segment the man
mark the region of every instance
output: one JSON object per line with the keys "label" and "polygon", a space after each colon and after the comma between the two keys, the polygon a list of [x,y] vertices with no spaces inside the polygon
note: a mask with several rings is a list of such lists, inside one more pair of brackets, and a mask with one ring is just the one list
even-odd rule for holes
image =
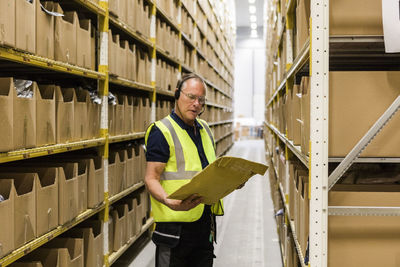
{"label": "man", "polygon": [[213,265],[213,240],[215,240],[215,215],[223,215],[222,201],[211,206],[202,204],[202,196],[193,195],[182,201],[167,198],[168,195],[183,185],[189,182],[194,175],[216,159],[214,138],[209,127],[205,121],[196,118],[201,114],[205,104],[206,86],[201,77],[193,73],[184,75],[177,85],[175,93],[175,107],[171,114],[160,121],[156,122],[149,127],[145,135],[147,167],[145,178],[145,183],[151,197],[153,215],[156,222],[156,227],[152,238],[156,246],[156,267],[189,267],[196,266],[207,267]]}

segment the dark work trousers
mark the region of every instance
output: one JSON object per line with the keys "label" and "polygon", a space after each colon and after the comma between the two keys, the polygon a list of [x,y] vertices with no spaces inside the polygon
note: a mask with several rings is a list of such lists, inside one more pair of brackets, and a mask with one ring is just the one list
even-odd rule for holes
{"label": "dark work trousers", "polygon": [[212,239],[210,239],[211,229],[211,224],[214,220],[208,206],[203,213],[202,217],[198,221],[190,223],[157,223],[155,231],[153,234],[153,240],[156,245],[156,267],[211,267],[213,264],[214,255],[213,251],[214,249]]}

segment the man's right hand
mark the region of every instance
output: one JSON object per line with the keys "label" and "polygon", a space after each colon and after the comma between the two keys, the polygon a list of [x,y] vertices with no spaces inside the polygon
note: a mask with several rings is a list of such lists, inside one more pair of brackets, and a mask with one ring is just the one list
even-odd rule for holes
{"label": "man's right hand", "polygon": [[193,194],[184,200],[168,199],[167,197],[163,203],[171,209],[177,211],[187,211],[192,209],[202,203],[203,199],[204,198],[197,195],[198,194]]}

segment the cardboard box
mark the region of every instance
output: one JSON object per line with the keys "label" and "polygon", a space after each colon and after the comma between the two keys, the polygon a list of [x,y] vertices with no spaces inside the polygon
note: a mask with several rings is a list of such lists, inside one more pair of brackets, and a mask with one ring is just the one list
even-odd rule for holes
{"label": "cardboard box", "polygon": [[65,234],[70,237],[83,239],[83,250],[84,266],[91,267],[102,267],[104,262],[103,249],[103,242],[104,237],[103,232],[103,225],[101,221],[97,221],[87,220],[80,224],[75,228],[70,230]]}
{"label": "cardboard box", "polygon": [[0,126],[2,130],[0,132],[0,140],[9,140],[6,142],[0,142],[0,152],[7,152],[13,150],[14,147],[13,144],[13,98],[15,89],[14,88],[13,78],[0,78]]}
{"label": "cardboard box", "polygon": [[140,132],[140,127],[142,118],[140,116],[140,98],[138,97],[134,97],[133,100],[133,110],[134,128],[134,132]]}
{"label": "cardboard box", "polygon": [[113,206],[112,214],[113,222],[113,234],[114,232],[113,248],[114,252],[117,252],[123,245],[127,243],[128,240],[127,235],[127,221],[128,207],[126,204],[122,205]]}
{"label": "cardboard box", "polygon": [[77,50],[77,60],[76,64],[81,67],[88,68],[86,69],[91,69],[92,65],[92,54],[91,47],[92,49],[91,40],[91,20],[89,19],[78,19],[77,30],[77,38],[76,36],[77,44],[76,42]]}
{"label": "cardboard box", "polygon": [[301,129],[301,150],[303,154],[308,155],[309,153],[310,130],[310,93],[311,85],[309,77],[303,76],[302,79],[300,88],[301,88],[302,97],[301,98],[301,122],[302,120]]}
{"label": "cardboard box", "polygon": [[294,85],[293,88],[292,94],[291,109],[292,113],[291,118],[293,132],[291,136],[294,145],[301,145],[301,123],[297,120],[301,120],[301,97],[300,86],[298,85]]}
{"label": "cardboard box", "polygon": [[[49,14],[42,10],[41,5],[41,0],[36,0],[36,54],[45,58],[54,59],[54,16],[49,15]],[[47,1],[42,3],[45,9],[52,12],[55,8],[54,3],[51,1]]]}
{"label": "cardboard box", "polygon": [[11,194],[13,194],[14,204],[14,209],[12,213],[8,215],[5,221],[8,221],[9,217],[14,216],[14,242],[15,248],[19,247],[37,237],[36,218],[36,186],[35,179],[37,179],[37,174],[31,173],[0,173],[0,179],[4,179],[13,178],[13,187],[11,190]]}
{"label": "cardboard box", "polygon": [[121,96],[124,97],[124,121],[124,128],[123,132],[126,134],[131,133],[133,133],[134,129],[133,124],[134,124],[133,113],[133,96],[129,95],[125,95]]}
{"label": "cardboard box", "polygon": [[136,15],[135,4],[136,0],[128,0],[126,4],[126,22],[129,27],[133,29],[136,27],[136,21],[135,19]]}
{"label": "cardboard box", "polygon": [[108,36],[108,41],[109,39],[108,46],[108,56],[109,72],[110,74],[115,75],[117,74],[117,59],[118,61],[117,54],[117,49],[119,46],[119,35],[113,35],[111,29],[109,29]]}
{"label": "cardboard box", "polygon": [[55,42],[54,47],[54,56],[55,60],[64,62],[75,65],[77,62],[77,36],[78,20],[77,15],[75,11],[67,12],[63,12],[62,8],[56,3],[56,12],[64,14],[64,17],[55,17],[55,29],[54,38]]}
{"label": "cardboard box", "polygon": [[116,135],[120,135],[125,134],[124,129],[124,119],[125,121],[124,114],[125,113],[124,111],[125,105],[124,100],[124,95],[123,95],[119,93],[117,94],[115,94],[117,104],[115,112],[116,111],[115,115],[116,123],[115,127],[116,127],[115,133]]}
{"label": "cardboard box", "polygon": [[116,193],[122,192],[126,187],[126,150],[117,150],[116,161],[116,174],[115,185]]}
{"label": "cardboard box", "polygon": [[[330,216],[328,219],[328,251],[329,249],[328,262],[328,266],[347,266],[351,267],[360,266],[383,266],[391,267],[398,266],[398,261],[399,249],[397,245],[399,241],[400,232],[398,226],[400,222],[400,218],[395,216],[372,216],[368,217],[362,216]],[[329,206],[368,206],[397,207],[400,200],[400,189],[398,185],[364,186],[359,185],[342,187],[338,184],[329,193]]]}
{"label": "cardboard box", "polygon": [[110,196],[114,196],[116,193],[116,181],[115,181],[117,178],[117,159],[118,153],[112,150],[111,149],[109,153],[108,170],[108,191]]}
{"label": "cardboard box", "polygon": [[134,143],[134,184],[139,183],[141,180],[141,173],[142,175],[141,166],[141,157],[140,146],[138,143]]}
{"label": "cardboard box", "polygon": [[38,85],[38,93],[36,97],[36,124],[36,145],[41,146],[55,144],[56,142],[56,100],[55,102],[56,86],[54,85]]}
{"label": "cardboard box", "polygon": [[[400,72],[394,71],[356,71],[352,72],[330,72],[330,90],[329,139],[329,157],[345,157],[362,137],[392,103],[397,96],[399,95],[400,91],[397,85],[400,83]],[[361,157],[400,157],[400,151],[397,149],[400,145],[400,137],[397,133],[400,126],[400,114],[396,113],[390,121],[367,147],[361,155]]]}
{"label": "cardboard box", "polygon": [[85,160],[79,160],[74,162],[77,166],[77,170],[78,188],[78,214],[82,213],[82,212],[86,211],[88,203],[88,182],[87,165],[87,161]]}
{"label": "cardboard box", "polygon": [[145,83],[146,81],[146,65],[145,54],[142,50],[138,49],[137,50],[136,49],[137,53],[136,57],[137,59],[137,64],[136,68],[137,72],[137,81],[140,83]]}
{"label": "cardboard box", "polygon": [[300,231],[298,234],[299,241],[302,253],[305,255],[309,233],[309,188],[308,177],[302,176],[303,178],[301,182],[302,182],[302,189],[300,197],[300,211],[299,209],[300,217]]}
{"label": "cardboard box", "polygon": [[118,0],[110,0],[109,3],[109,10],[110,14],[111,14],[116,17],[118,17],[119,6],[119,2],[121,1]]}
{"label": "cardboard box", "polygon": [[134,177],[135,167],[135,158],[134,160],[135,154],[134,148],[132,145],[128,145],[125,150],[126,152],[125,156],[126,162],[126,187],[128,188],[134,185],[135,181],[135,175]]}
{"label": "cardboard box", "polygon": [[59,188],[59,224],[62,225],[70,221],[74,218],[79,214],[78,209],[79,196],[78,191],[78,185],[79,183],[77,175],[78,171],[77,168],[78,168],[77,164],[73,163],[59,163],[53,165],[58,166]]}
{"label": "cardboard box", "polygon": [[13,137],[14,149],[28,148],[32,148],[36,146],[36,97],[38,91],[36,82],[33,82],[29,89],[33,92],[33,98],[18,97],[16,90],[13,90],[14,94],[13,107]]}
{"label": "cardboard box", "polygon": [[128,41],[124,41],[126,42],[125,47],[126,47],[125,50],[126,54],[125,56],[127,65],[126,70],[126,78],[130,80],[135,81],[136,79],[136,69],[135,71],[136,65],[136,58],[135,51],[136,47],[134,44],[130,44]]}
{"label": "cardboard box", "polygon": [[0,229],[0,257],[3,257],[16,248],[14,236],[15,228],[14,212],[15,208],[15,192],[14,181],[11,179],[0,179],[0,193],[3,197],[4,201],[0,202],[0,219],[3,223]]}
{"label": "cardboard box", "polygon": [[302,48],[303,48],[306,41],[309,36],[309,30],[310,8],[310,0],[298,0],[297,2],[296,13],[296,49],[297,49],[296,54],[298,55]]}
{"label": "cardboard box", "polygon": [[57,168],[23,166],[11,167],[6,166],[1,168],[2,173],[0,175],[2,177],[13,177],[17,172],[19,176],[28,175],[34,175],[34,180],[36,191],[35,197],[36,209],[36,232],[38,237],[52,230],[58,226],[58,193],[59,189],[58,180],[58,172]]}
{"label": "cardboard box", "polygon": [[114,136],[117,135],[116,132],[116,120],[117,122],[116,113],[117,106],[116,104],[108,103],[108,128],[109,134],[110,136]]}
{"label": "cardboard box", "polygon": [[128,241],[133,238],[136,234],[136,201],[134,201],[134,198],[126,198],[128,199],[124,199],[123,202],[127,207],[128,208],[126,218],[126,222],[127,228],[126,232],[127,238]]}
{"label": "cardboard box", "polygon": [[96,56],[97,52],[96,47],[97,35],[96,37],[97,33],[95,26],[92,23],[91,26],[91,51],[90,49],[91,55],[91,65],[90,69],[92,70],[96,70],[96,66],[97,66],[96,62],[97,62]]}
{"label": "cardboard box", "polygon": [[3,45],[14,47],[15,45],[15,34],[16,30],[15,19],[16,12],[15,11],[15,0],[4,0],[0,1],[0,28],[2,29],[2,33],[0,36],[0,44]]}
{"label": "cardboard box", "polygon": [[35,2],[40,0],[33,0],[32,3],[29,1],[15,1],[15,12],[16,10],[15,17],[16,20],[15,25],[15,37],[16,35],[15,46],[16,48],[24,51],[32,53],[36,53],[36,29],[35,24],[36,4]]}
{"label": "cardboard box", "polygon": [[108,221],[108,254],[111,254],[113,252],[114,244],[114,223],[112,217],[112,209],[109,213],[109,217],[110,219]]}
{"label": "cardboard box", "polygon": [[84,267],[83,239],[77,238],[62,238],[58,237],[41,247],[36,250],[32,253],[28,254],[27,259],[32,259],[39,260],[43,262],[44,266],[67,267]]}
{"label": "cardboard box", "polygon": [[96,138],[100,136],[100,119],[101,105],[93,102],[92,100],[89,100],[87,104],[88,105],[87,110],[88,108],[88,120],[87,124],[88,126],[88,139]]}
{"label": "cardboard box", "polygon": [[329,20],[330,28],[330,35],[383,35],[382,14],[382,1],[375,0],[351,1],[340,0],[330,2],[330,22]]}
{"label": "cardboard box", "polygon": [[88,138],[88,107],[90,102],[90,98],[89,93],[87,90],[76,88],[74,91],[75,95],[74,104],[74,130],[73,141],[77,141],[84,140]]}
{"label": "cardboard box", "polygon": [[117,73],[116,73],[119,77],[126,78],[127,78],[127,56],[127,52],[129,45],[128,41],[124,40],[120,40],[118,44],[117,42]]}
{"label": "cardboard box", "polygon": [[57,123],[56,132],[56,141],[58,144],[62,143],[66,143],[73,140],[74,130],[74,109],[75,97],[74,88],[61,88],[56,86],[56,125]]}
{"label": "cardboard box", "polygon": [[104,172],[103,161],[102,157],[95,157],[87,159],[88,177],[88,208],[94,208],[103,202],[104,198]]}

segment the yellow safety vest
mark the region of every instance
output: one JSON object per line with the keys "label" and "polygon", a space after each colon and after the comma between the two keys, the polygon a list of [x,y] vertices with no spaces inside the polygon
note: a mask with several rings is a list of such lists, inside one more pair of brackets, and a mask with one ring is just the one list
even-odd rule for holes
{"label": "yellow safety vest", "polygon": [[[168,195],[172,193],[185,184],[189,182],[196,173],[202,170],[201,162],[196,146],[186,131],[179,126],[170,115],[159,121],[155,122],[147,129],[145,137],[145,144],[147,145],[148,135],[155,124],[163,134],[169,146],[170,156],[164,171],[161,176],[160,183]],[[151,202],[154,220],[157,222],[192,222],[198,220],[202,215],[204,208],[204,204],[201,204],[194,208],[188,211],[175,211],[151,197]],[[198,119],[197,121],[204,127],[200,131],[201,138],[206,158],[210,164],[216,159],[214,138],[209,127],[205,121]],[[221,200],[212,206],[211,211],[216,215],[223,215],[223,204]]]}

